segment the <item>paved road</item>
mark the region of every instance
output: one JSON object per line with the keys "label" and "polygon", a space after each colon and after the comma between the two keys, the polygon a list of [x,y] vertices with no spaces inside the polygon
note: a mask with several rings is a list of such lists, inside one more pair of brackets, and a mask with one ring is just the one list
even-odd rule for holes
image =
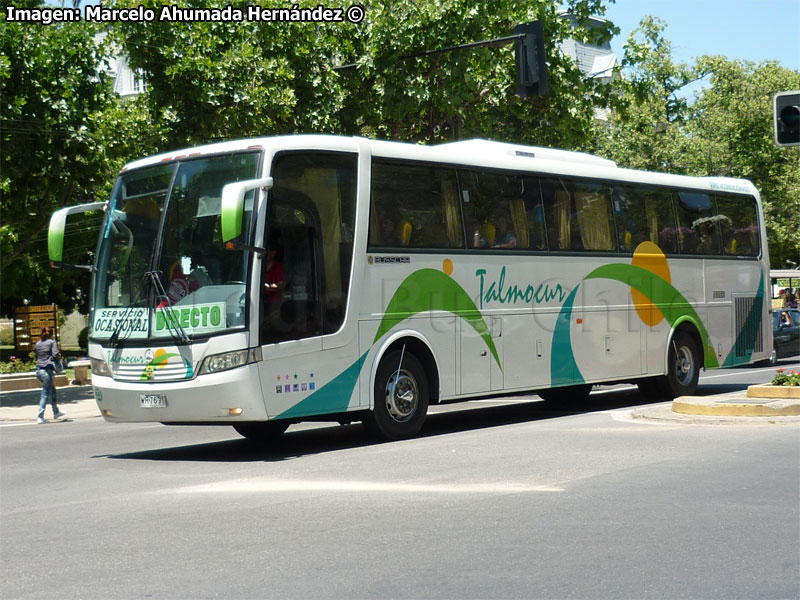
{"label": "paved road", "polygon": [[[166,427],[153,424],[109,425],[96,418],[42,426],[13,423],[0,427],[0,526],[2,557],[0,595],[4,598],[358,598],[796,598],[800,596],[800,429],[796,426],[651,424],[631,420],[628,412],[643,402],[634,389],[618,388],[595,394],[593,412],[557,411],[524,398],[474,402],[456,407],[436,407],[419,439],[394,443],[370,444],[359,426],[296,425],[272,451],[256,449],[227,428]],[[737,368],[703,384],[704,392],[766,380],[770,372]]]}

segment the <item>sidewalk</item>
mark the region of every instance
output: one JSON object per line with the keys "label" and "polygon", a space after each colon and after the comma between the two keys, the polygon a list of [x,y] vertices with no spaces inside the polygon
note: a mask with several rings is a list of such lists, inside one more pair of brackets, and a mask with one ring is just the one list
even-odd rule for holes
{"label": "sidewalk", "polygon": [[[40,393],[40,389],[29,390],[0,392],[0,422],[17,423],[29,422],[36,423]],[[71,385],[67,387],[57,388],[57,400],[60,411],[66,413],[65,421],[102,417],[95,401],[91,385],[75,386]],[[45,416],[49,423],[52,419],[52,408],[48,405]]]}

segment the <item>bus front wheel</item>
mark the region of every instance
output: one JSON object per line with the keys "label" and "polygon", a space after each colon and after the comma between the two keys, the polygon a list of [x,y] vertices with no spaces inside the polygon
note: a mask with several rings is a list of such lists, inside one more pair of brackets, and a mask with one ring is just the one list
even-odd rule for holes
{"label": "bus front wheel", "polygon": [[237,424],[232,426],[238,433],[250,441],[266,445],[272,443],[284,433],[289,425],[288,421],[273,421]]}
{"label": "bus front wheel", "polygon": [[374,407],[364,419],[364,424],[370,433],[382,439],[395,440],[410,438],[418,434],[424,422],[430,398],[427,375],[423,366],[416,356],[408,351],[403,352],[395,350],[388,353],[381,361],[376,374],[374,390]]}

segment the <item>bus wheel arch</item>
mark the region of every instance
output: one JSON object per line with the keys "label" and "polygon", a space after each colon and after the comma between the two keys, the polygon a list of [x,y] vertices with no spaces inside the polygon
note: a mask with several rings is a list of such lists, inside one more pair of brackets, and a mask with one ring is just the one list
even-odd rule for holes
{"label": "bus wheel arch", "polygon": [[370,387],[372,409],[365,414],[364,425],[376,437],[391,440],[404,439],[416,436],[424,423],[429,405],[435,397],[438,401],[438,370],[435,357],[425,341],[415,336],[406,336],[400,335],[387,342],[381,352],[377,355],[373,368]]}
{"label": "bus wheel arch", "polygon": [[671,400],[678,396],[695,394],[697,386],[700,369],[704,368],[704,356],[702,338],[696,325],[691,319],[685,318],[678,322],[673,328],[669,336],[664,356],[664,374],[636,380],[640,393],[650,400]]}
{"label": "bus wheel arch", "polygon": [[670,336],[668,349],[672,346],[672,342],[679,333],[687,335],[691,337],[699,354],[699,362],[700,368],[705,368],[704,345],[697,325],[689,316],[685,316],[677,320],[673,328]]}

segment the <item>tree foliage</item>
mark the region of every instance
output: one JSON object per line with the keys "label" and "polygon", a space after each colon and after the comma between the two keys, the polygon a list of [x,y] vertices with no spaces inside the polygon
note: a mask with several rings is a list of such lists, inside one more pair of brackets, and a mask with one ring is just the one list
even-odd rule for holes
{"label": "tree foliage", "polygon": [[[392,2],[365,1],[366,19],[361,23],[297,23],[262,21],[173,23],[117,23],[115,37],[148,82],[147,102],[151,113],[169,134],[168,145],[175,147],[228,138],[303,132],[367,135],[388,139],[435,142],[474,135],[565,146],[588,143],[595,102],[610,102],[608,91],[583,77],[575,65],[558,51],[557,44],[568,36],[609,39],[615,30],[610,24],[590,29],[587,18],[604,10],[602,0],[572,0],[568,3],[578,22],[575,29],[558,15],[558,4],[550,0],[521,3],[511,0],[477,3],[466,0],[396,0]],[[535,19],[544,21],[551,91],[545,97],[522,100],[516,96],[513,45],[415,57],[424,51],[511,35],[514,25]],[[117,0],[115,6],[134,7],[140,0]],[[191,3],[194,8],[219,6],[210,0]],[[317,1],[296,2],[301,8],[317,6]],[[355,63],[355,68],[342,71],[335,67]]]}
{"label": "tree foliage", "polygon": [[[88,280],[76,282],[75,273],[57,272],[49,268],[46,258],[46,233],[50,214],[60,207],[90,200],[110,177],[104,140],[97,133],[106,112],[114,100],[102,73],[103,49],[95,43],[96,26],[78,23],[61,26],[35,26],[25,23],[8,23],[3,20],[0,24],[0,110],[2,116],[2,156],[0,166],[2,221],[0,228],[0,266],[2,273],[4,312],[8,310],[7,304],[24,296],[40,301],[63,301],[77,294],[76,286],[87,289]],[[83,248],[93,246],[87,236]]]}
{"label": "tree foliage", "polygon": [[[631,35],[625,47],[624,78],[618,81],[620,107],[607,125],[598,129],[596,150],[621,166],[699,176],[714,175],[750,179],[760,191],[765,209],[772,268],[796,265],[800,260],[800,157],[797,148],[779,148],[774,143],[772,125],[772,99],[776,91],[800,88],[800,73],[782,67],[774,61],[758,63],[728,59],[723,56],[702,56],[692,65],[674,62],[669,42],[663,36],[665,23],[648,16]],[[691,98],[683,88],[700,78],[707,81]]]}

